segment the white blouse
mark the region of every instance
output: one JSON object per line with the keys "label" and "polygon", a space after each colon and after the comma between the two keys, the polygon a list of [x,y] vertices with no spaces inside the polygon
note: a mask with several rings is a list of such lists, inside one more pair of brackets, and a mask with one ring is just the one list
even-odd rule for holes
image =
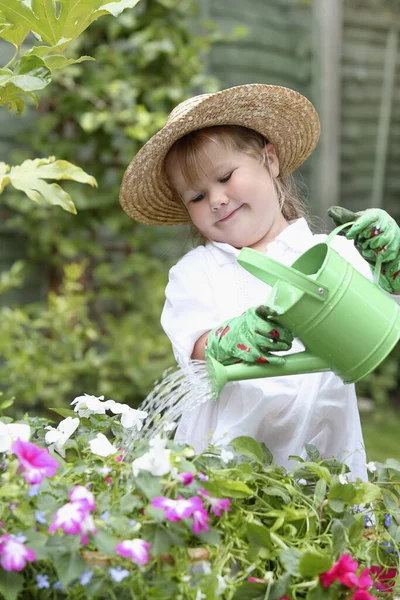
{"label": "white blouse", "polygon": [[[290,468],[294,463],[288,459],[289,454],[306,458],[305,444],[315,444],[323,457],[334,456],[348,465],[354,477],[366,478],[366,460],[354,384],[345,384],[332,372],[312,373],[227,383],[217,401],[209,401],[182,416],[174,439],[190,443],[199,451],[205,448],[210,440],[216,445],[225,445],[236,436],[247,435],[265,443],[274,456],[275,463]],[[182,365],[189,361],[195,343],[201,335],[227,319],[240,315],[249,308],[266,302],[271,287],[246,271],[236,262],[239,250],[225,243],[207,242],[186,254],[170,271],[161,323],[171,342],[177,362]],[[312,233],[304,218],[291,223],[267,248],[266,255],[288,266],[311,247],[326,240],[326,235]],[[352,243],[344,237],[336,235],[331,246],[368,279],[372,279],[369,265],[362,258]],[[296,338],[289,353],[302,351],[305,346]]]}

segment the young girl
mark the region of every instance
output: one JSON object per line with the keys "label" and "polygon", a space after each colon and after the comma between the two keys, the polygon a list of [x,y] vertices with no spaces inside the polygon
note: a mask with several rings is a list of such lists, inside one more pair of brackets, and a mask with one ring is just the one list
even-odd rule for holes
{"label": "young girl", "polygon": [[[289,175],[307,159],[316,146],[319,135],[319,118],[312,104],[300,94],[287,88],[254,83],[195,97],[177,105],[162,129],[136,155],[126,171],[121,190],[121,206],[133,218],[144,223],[170,225],[191,222],[204,238],[204,243],[186,254],[170,272],[161,323],[171,341],[176,359],[181,364],[210,355],[227,365],[238,361],[280,363],[284,354],[302,351],[305,346],[287,330],[277,324],[265,305],[271,288],[244,270],[236,261],[240,249],[246,245],[288,266],[310,247],[326,239],[326,235],[314,235],[308,227],[303,207],[292,191]],[[190,443],[200,450],[210,442],[225,445],[236,436],[247,435],[265,443],[273,454],[276,464],[291,467],[290,455],[306,456],[305,444],[314,444],[324,457],[333,456],[347,463],[354,477],[366,478],[366,460],[354,385],[346,385],[333,372],[324,372],[228,383],[216,402],[210,401],[182,417],[175,438]],[[358,220],[348,233],[347,238],[357,237],[359,251],[344,237],[335,237],[333,247],[359,271],[371,279],[370,263],[382,252],[387,270],[381,277],[381,284],[390,292],[400,291],[396,276],[399,257],[400,234],[396,224],[385,211],[373,210],[357,214]],[[332,214],[338,222],[345,220],[338,207]]]}

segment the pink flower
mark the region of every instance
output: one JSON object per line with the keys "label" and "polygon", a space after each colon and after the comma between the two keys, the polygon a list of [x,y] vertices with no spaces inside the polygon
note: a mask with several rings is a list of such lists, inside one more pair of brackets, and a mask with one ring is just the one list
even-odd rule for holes
{"label": "pink flower", "polygon": [[266,580],[254,577],[249,577],[247,581],[252,583],[256,583],[265,584],[268,582]]}
{"label": "pink flower", "polygon": [[11,453],[16,454],[19,460],[22,473],[27,482],[31,484],[40,484],[46,476],[51,477],[54,475],[59,465],[55,459],[50,455],[47,449],[42,449],[30,442],[17,439],[13,444],[11,448]]}
{"label": "pink flower", "polygon": [[61,528],[66,534],[76,534],[81,533],[83,524],[88,515],[88,510],[86,506],[79,502],[70,502],[61,507],[55,514],[53,517],[53,521],[50,526],[48,531],[52,533]]}
{"label": "pink flower", "polygon": [[94,523],[93,518],[90,514],[87,514],[85,518],[81,523],[80,529],[81,537],[81,544],[85,546],[88,542],[88,535],[86,534],[90,533],[94,535],[97,533],[97,530]]}
{"label": "pink flower", "polygon": [[230,505],[231,501],[227,498],[223,499],[211,497],[207,491],[202,488],[199,488],[198,492],[206,497],[207,502],[211,505],[211,510],[217,517],[221,516],[221,510],[230,511]]}
{"label": "pink flower", "polygon": [[373,581],[371,577],[370,576],[368,568],[365,568],[361,573],[359,577],[356,586],[357,584],[358,589],[362,589],[364,590],[373,586]]}
{"label": "pink flower", "polygon": [[329,587],[337,578],[344,586],[351,588],[358,584],[358,580],[356,574],[358,564],[349,554],[343,554],[330,570],[320,575],[321,582],[324,588]]}
{"label": "pink flower", "polygon": [[195,510],[199,510],[203,508],[202,501],[200,497],[194,497],[187,499],[180,497],[176,500],[161,496],[152,499],[151,503],[154,508],[163,509],[165,510],[165,518],[171,521],[178,521],[191,516]]}
{"label": "pink flower", "polygon": [[95,510],[96,508],[95,498],[92,492],[91,492],[85,487],[80,485],[76,485],[69,493],[69,497],[72,502],[79,502],[83,504],[88,510]]}
{"label": "pink flower", "polygon": [[106,481],[107,485],[111,485],[112,481],[112,478],[110,477],[105,477],[105,483]]}
{"label": "pink flower", "polygon": [[397,574],[397,568],[387,568],[379,566],[372,566],[370,569],[370,573],[375,576],[375,580],[374,584],[376,589],[382,591],[392,591],[395,585]]}
{"label": "pink flower", "polygon": [[207,523],[210,519],[205,509],[202,507],[193,512],[192,516],[193,520],[192,531],[197,534],[202,530],[207,531],[209,530]]}
{"label": "pink flower", "polygon": [[125,540],[116,545],[116,552],[122,556],[130,559],[134,562],[138,564],[146,564],[149,560],[149,552],[150,544],[142,539],[136,538],[132,540]]}
{"label": "pink flower", "polygon": [[352,600],[377,600],[376,597],[371,595],[367,590],[363,589],[359,589],[354,592],[354,593],[352,597]]}
{"label": "pink flower", "polygon": [[34,551],[24,546],[24,544],[17,540],[5,534],[0,539],[1,566],[6,571],[21,571],[25,566],[28,561],[30,562],[35,560],[35,555]]}
{"label": "pink flower", "polygon": [[194,477],[193,473],[189,472],[186,472],[178,474],[177,479],[182,483],[185,485],[188,485],[192,483],[194,479]]}

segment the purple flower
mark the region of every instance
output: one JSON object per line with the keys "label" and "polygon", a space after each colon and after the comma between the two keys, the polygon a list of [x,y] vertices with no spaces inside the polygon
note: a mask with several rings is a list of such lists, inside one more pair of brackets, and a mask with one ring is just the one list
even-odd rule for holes
{"label": "purple flower", "polygon": [[36,576],[36,580],[38,589],[41,589],[50,588],[50,583],[48,579],[48,575],[39,574],[37,575]]}
{"label": "purple flower", "polygon": [[30,497],[34,497],[38,495],[40,484],[34,484],[36,485],[31,485],[28,490],[28,496]]}
{"label": "purple flower", "polygon": [[85,586],[89,584],[93,576],[93,571],[89,570],[85,570],[80,576],[79,579],[82,586]]}
{"label": "purple flower", "polygon": [[95,510],[96,508],[95,498],[92,492],[91,492],[85,487],[80,485],[76,485],[69,493],[69,497],[71,502],[79,502],[83,504],[89,510]]}
{"label": "purple flower", "polygon": [[203,530],[207,532],[209,528],[207,522],[211,520],[204,508],[200,508],[196,510],[192,513],[193,520],[192,531],[196,534]]}
{"label": "purple flower", "polygon": [[70,502],[61,507],[53,516],[53,521],[49,528],[49,532],[52,533],[60,528],[64,530],[65,533],[70,534],[74,534],[81,533],[82,525],[88,515],[88,510],[83,504]]}
{"label": "purple flower", "polygon": [[116,552],[122,556],[130,559],[134,562],[138,564],[146,564],[149,560],[149,553],[148,551],[150,547],[149,543],[139,538],[136,538],[131,540],[124,540],[116,545]]}
{"label": "purple flower", "polygon": [[185,485],[190,485],[193,481],[194,477],[193,473],[189,472],[186,472],[178,474],[177,479],[182,483]]}
{"label": "purple flower", "polygon": [[10,452],[14,454],[18,457],[22,474],[28,483],[33,484],[40,484],[46,476],[51,477],[54,475],[59,466],[57,462],[49,453],[47,449],[42,449],[30,442],[17,439],[13,444]]}
{"label": "purple flower", "polygon": [[31,562],[35,560],[35,555],[34,551],[24,546],[24,544],[17,540],[12,538],[5,533],[0,539],[1,566],[6,571],[21,571],[25,566],[28,561]]}
{"label": "purple flower", "polygon": [[164,509],[165,513],[165,518],[171,521],[177,521],[192,516],[193,512],[203,508],[202,501],[200,497],[193,497],[186,499],[180,497],[176,500],[161,496],[152,499],[151,503],[154,508]]}
{"label": "purple flower", "polygon": [[43,513],[44,512],[38,511],[40,510],[35,510],[35,518],[37,522],[41,524],[45,524],[47,521]]}
{"label": "purple flower", "polygon": [[109,569],[109,573],[113,580],[118,583],[130,575],[129,571],[125,569],[121,569],[123,568],[119,566],[116,568],[111,568]]}
{"label": "purple flower", "polygon": [[59,590],[63,590],[63,586],[61,581],[59,580],[55,582],[52,587],[54,588],[52,589]]}
{"label": "purple flower", "polygon": [[200,472],[197,475],[198,479],[201,481],[208,481],[208,476]]}
{"label": "purple flower", "polygon": [[392,519],[391,515],[387,514],[385,514],[384,523],[386,527],[389,527],[391,525]]}

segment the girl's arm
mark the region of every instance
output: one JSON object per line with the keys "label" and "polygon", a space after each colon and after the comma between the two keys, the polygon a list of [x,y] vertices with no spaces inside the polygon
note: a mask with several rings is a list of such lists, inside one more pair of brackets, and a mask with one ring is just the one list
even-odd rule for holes
{"label": "girl's arm", "polygon": [[211,330],[206,332],[195,342],[193,349],[192,356],[191,354],[191,359],[198,360],[205,360],[205,348],[208,336]]}

